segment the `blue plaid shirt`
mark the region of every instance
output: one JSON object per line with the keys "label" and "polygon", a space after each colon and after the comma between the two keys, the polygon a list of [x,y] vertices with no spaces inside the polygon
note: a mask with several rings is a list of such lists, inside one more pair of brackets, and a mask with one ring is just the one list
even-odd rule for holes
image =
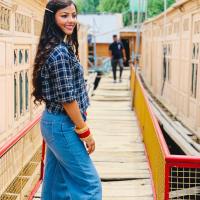
{"label": "blue plaid shirt", "polygon": [[41,72],[42,94],[45,101],[47,110],[52,113],[59,113],[64,111],[62,103],[68,103],[77,100],[81,113],[84,113],[89,105],[89,100],[86,88],[84,77],[83,67],[81,66],[72,50],[69,48],[71,47],[63,42],[55,47],[53,51],[50,54],[44,66],[42,67]]}

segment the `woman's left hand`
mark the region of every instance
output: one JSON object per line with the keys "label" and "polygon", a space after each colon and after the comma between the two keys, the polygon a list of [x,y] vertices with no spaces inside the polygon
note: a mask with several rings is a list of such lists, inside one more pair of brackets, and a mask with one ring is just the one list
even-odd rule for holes
{"label": "woman's left hand", "polygon": [[80,139],[86,143],[87,150],[89,154],[93,153],[95,150],[95,141],[92,135],[91,134],[86,138],[85,138]]}

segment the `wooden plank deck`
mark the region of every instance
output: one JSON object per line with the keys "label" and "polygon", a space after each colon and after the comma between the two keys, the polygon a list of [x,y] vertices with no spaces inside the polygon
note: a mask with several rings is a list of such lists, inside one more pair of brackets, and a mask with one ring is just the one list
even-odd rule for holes
{"label": "wooden plank deck", "polygon": [[[125,71],[123,75],[123,83],[113,83],[111,74],[108,76],[103,77],[98,88],[95,92],[91,99],[91,105],[88,112],[88,123],[95,138],[96,142],[96,150],[92,157],[93,160],[102,180],[103,190],[103,200],[153,200],[152,186],[151,185],[149,169],[146,157],[144,151],[144,147],[140,137],[139,130],[135,114],[131,109],[130,93],[128,84],[129,82],[129,71]],[[36,195],[35,200],[40,196],[40,189]]]}

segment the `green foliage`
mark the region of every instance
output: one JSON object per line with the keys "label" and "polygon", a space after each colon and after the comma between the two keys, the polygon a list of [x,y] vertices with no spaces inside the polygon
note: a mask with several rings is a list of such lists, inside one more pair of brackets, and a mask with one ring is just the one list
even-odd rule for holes
{"label": "green foliage", "polygon": [[76,0],[76,4],[78,8],[79,13],[94,13],[98,12],[97,6],[98,8],[99,2],[101,0]]}
{"label": "green foliage", "polygon": [[[122,13],[123,15],[124,26],[125,25],[130,25],[132,20],[132,15],[130,9],[129,0],[76,0],[76,3],[78,7],[79,13],[105,13]],[[148,17],[152,17],[159,14],[164,11],[164,0],[148,0]],[[167,0],[167,7],[170,7],[175,1],[176,0]],[[134,20],[136,23],[137,17],[137,13],[134,13]]]}
{"label": "green foliage", "polygon": [[129,0],[100,0],[99,9],[100,12],[104,12],[117,13],[121,13],[125,11],[129,10]]}
{"label": "green foliage", "polygon": [[129,4],[129,0],[100,0],[100,3],[98,8],[100,12],[118,13],[122,13],[123,15],[124,26],[125,25],[129,25],[131,22],[131,14]]}
{"label": "green foliage", "polygon": [[[159,14],[164,11],[164,0],[149,0],[148,3],[148,17],[152,17]],[[176,0],[167,0],[167,7],[170,7],[175,1]]]}

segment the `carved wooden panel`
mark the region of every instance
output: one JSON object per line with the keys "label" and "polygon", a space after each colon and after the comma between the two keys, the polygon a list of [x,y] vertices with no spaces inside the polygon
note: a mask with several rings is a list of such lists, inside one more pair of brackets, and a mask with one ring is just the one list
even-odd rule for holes
{"label": "carved wooden panel", "polygon": [[7,30],[7,31],[10,30],[10,10],[6,8],[1,5],[0,6],[0,29]]}
{"label": "carved wooden panel", "polygon": [[200,20],[196,21],[194,23],[194,34],[197,35],[195,34],[200,34]]}
{"label": "carved wooden panel", "polygon": [[31,33],[31,17],[26,16],[19,13],[16,13],[15,16],[15,30],[19,32],[30,33]]}
{"label": "carved wooden panel", "polygon": [[179,33],[179,22],[175,22],[174,25],[174,33],[177,34]]}
{"label": "carved wooden panel", "polygon": [[40,21],[36,20],[34,20],[34,35],[39,36],[40,36],[41,31],[42,27],[42,23]]}
{"label": "carved wooden panel", "polygon": [[189,19],[187,17],[185,20],[184,18],[183,25],[183,31],[189,31]]}
{"label": "carved wooden panel", "polygon": [[168,27],[168,35],[171,35],[172,33],[173,27],[171,23]]}

